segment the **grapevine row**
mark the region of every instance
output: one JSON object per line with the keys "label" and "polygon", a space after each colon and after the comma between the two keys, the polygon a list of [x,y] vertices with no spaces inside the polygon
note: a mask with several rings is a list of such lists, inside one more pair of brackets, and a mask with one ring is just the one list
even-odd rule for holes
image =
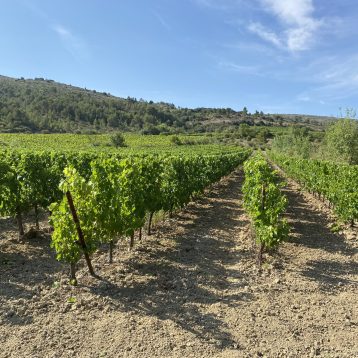
{"label": "grapevine row", "polygon": [[354,165],[338,164],[332,162],[308,159],[290,158],[280,154],[271,153],[270,156],[287,174],[301,184],[308,191],[317,195],[322,199],[328,201],[329,205],[333,207],[334,211],[340,220],[344,222],[349,222],[354,226],[354,221],[358,219],[358,166]]}
{"label": "grapevine row", "polygon": [[[2,151],[0,154],[0,217],[17,217],[20,238],[24,233],[22,219],[23,215],[33,209],[37,215],[39,208],[47,209],[52,202],[57,201],[61,198],[61,192],[58,187],[59,183],[63,177],[63,169],[70,164],[73,165],[87,178],[90,174],[90,163],[98,155],[85,153],[81,154],[76,153],[70,154],[71,153],[49,152],[36,153],[34,152]],[[38,228],[38,219],[36,214],[36,225]]]}
{"label": "grapevine row", "polygon": [[267,249],[274,248],[287,238],[289,230],[287,222],[282,217],[287,205],[287,199],[282,193],[280,189],[282,187],[276,172],[272,170],[263,156],[260,153],[253,156],[244,163],[244,169],[245,179],[243,187],[244,201],[244,206],[252,220],[256,238],[260,245],[258,257],[259,264],[261,267],[263,252]]}
{"label": "grapevine row", "polygon": [[[209,185],[219,180],[222,176],[227,175],[246,159],[247,155],[246,150],[235,154],[227,154],[211,156],[204,156],[198,155],[173,157],[151,156],[143,158],[128,158],[121,160],[107,158],[97,159],[91,163],[91,174],[88,180],[82,177],[74,167],[65,168],[65,178],[61,183],[60,188],[64,194],[62,201],[51,205],[52,214],[51,219],[54,230],[52,237],[53,246],[56,250],[58,259],[69,262],[73,268],[84,252],[91,273],[92,269],[88,261],[89,256],[102,244],[109,243],[112,249],[116,240],[121,237],[130,237],[130,246],[133,246],[134,232],[141,229],[144,225],[148,213],[151,218],[153,213],[162,210],[170,212],[187,204],[193,195],[200,193]],[[74,213],[79,219],[77,224],[74,218]],[[71,277],[74,278],[74,270]],[[71,200],[73,204],[71,209]]]}
{"label": "grapevine row", "polygon": [[205,188],[229,173],[246,159],[249,153],[247,150],[238,149],[212,155],[188,154],[178,156],[164,155],[150,155],[134,156],[123,158],[119,155],[66,153],[4,152],[0,160],[0,216],[10,216],[17,217],[19,225],[19,234],[23,236],[22,216],[31,210],[40,208],[49,209],[52,214],[50,220],[54,230],[52,237],[52,245],[56,250],[58,258],[74,265],[84,253],[87,259],[102,243],[109,243],[111,249],[118,237],[130,237],[133,245],[134,231],[142,228],[148,215],[149,219],[148,231],[154,213],[162,210],[170,213],[186,204],[198,193],[202,193]]}

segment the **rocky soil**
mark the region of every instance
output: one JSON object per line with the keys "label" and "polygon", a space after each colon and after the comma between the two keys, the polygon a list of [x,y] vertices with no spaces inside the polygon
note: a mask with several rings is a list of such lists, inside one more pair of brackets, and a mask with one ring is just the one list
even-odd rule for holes
{"label": "rocky soil", "polygon": [[324,205],[306,193],[301,192],[295,183],[289,181],[285,190],[290,202],[287,215],[291,228],[290,240],[267,258],[260,273],[255,262],[255,247],[248,218],[243,211],[240,190],[242,182],[242,173],[236,173],[218,183],[205,197],[190,205],[174,217],[157,224],[153,235],[136,242],[135,249],[128,253],[128,242],[122,241],[116,246],[114,264],[108,264],[108,252],[106,246],[93,258],[95,270],[101,278],[91,278],[81,262],[78,275],[79,285],[75,287],[68,285],[68,267],[57,262],[53,251],[49,248],[50,236],[44,233],[18,242],[15,223],[9,219],[0,219],[0,357],[216,357],[358,357],[358,245],[357,228],[337,233],[332,233],[333,217]]}

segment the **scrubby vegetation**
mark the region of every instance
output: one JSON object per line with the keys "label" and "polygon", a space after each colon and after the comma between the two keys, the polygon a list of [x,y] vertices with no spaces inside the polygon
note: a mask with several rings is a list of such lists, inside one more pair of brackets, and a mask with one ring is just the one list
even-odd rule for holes
{"label": "scrubby vegetation", "polygon": [[[257,111],[251,115],[245,106],[242,111],[236,111],[230,108],[180,108],[170,103],[155,103],[151,101],[129,97],[123,98],[116,97],[108,93],[85,89],[59,83],[44,78],[26,79],[22,78],[16,79],[0,76],[0,132],[58,132],[87,133],[117,130],[139,131],[143,134],[220,131],[227,129],[233,130],[240,125],[247,124],[240,129],[243,136],[247,136],[250,131],[247,127],[258,126],[286,126],[290,124],[299,124],[319,128],[330,119],[311,116],[285,115],[272,115]],[[266,138],[262,133],[262,143]]]}

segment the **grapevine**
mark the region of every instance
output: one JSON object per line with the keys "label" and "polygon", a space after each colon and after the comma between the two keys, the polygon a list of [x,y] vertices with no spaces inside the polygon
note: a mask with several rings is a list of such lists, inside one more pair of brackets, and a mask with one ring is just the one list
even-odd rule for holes
{"label": "grapevine", "polygon": [[283,241],[287,239],[289,230],[287,222],[282,217],[287,205],[287,198],[282,194],[280,189],[281,185],[278,181],[277,173],[273,172],[264,158],[260,153],[248,159],[244,164],[245,181],[243,186],[244,200],[244,206],[248,213],[252,219],[256,238],[260,245],[258,256],[259,267],[261,266],[264,250],[276,247]]}

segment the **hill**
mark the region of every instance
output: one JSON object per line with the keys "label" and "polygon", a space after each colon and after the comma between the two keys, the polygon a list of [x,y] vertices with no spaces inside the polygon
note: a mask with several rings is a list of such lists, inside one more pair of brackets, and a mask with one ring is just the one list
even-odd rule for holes
{"label": "hill", "polygon": [[332,119],[328,117],[305,116],[299,115],[278,115],[266,114],[257,111],[253,114],[248,113],[245,108],[241,111],[235,111],[230,108],[199,108],[193,109],[177,107],[173,104],[161,102],[157,103],[129,97],[125,98],[116,97],[106,92],[99,92],[59,83],[52,80],[42,78],[28,79],[22,78],[18,79],[0,76],[0,132],[97,132],[104,132],[114,130],[137,131],[147,134],[157,134],[163,132],[175,133],[182,132],[201,132],[217,130],[238,125],[245,123],[249,125],[286,126],[292,124],[306,125],[314,129],[319,129]]}

